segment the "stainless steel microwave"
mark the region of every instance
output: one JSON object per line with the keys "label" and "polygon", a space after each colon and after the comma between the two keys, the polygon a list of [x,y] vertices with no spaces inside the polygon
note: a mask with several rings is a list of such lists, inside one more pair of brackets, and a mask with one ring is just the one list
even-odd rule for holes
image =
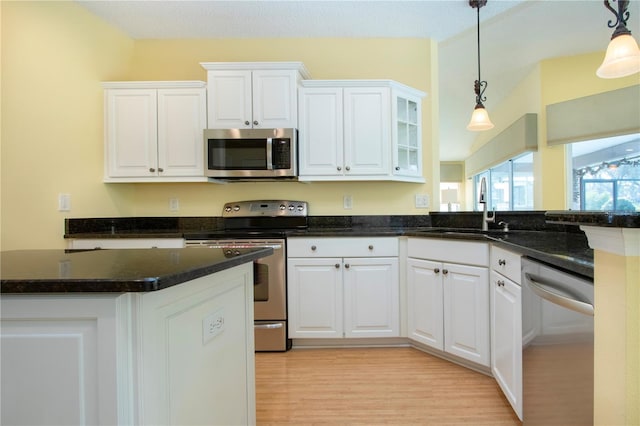
{"label": "stainless steel microwave", "polygon": [[296,178],[298,173],[297,142],[297,129],[280,129],[204,129],[205,163],[205,175],[212,178],[231,179],[245,179]]}

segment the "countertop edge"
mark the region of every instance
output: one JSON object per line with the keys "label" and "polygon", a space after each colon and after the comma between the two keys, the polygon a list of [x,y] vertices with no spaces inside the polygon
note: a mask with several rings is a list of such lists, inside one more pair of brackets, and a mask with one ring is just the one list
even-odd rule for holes
{"label": "countertop edge", "polygon": [[[273,254],[273,248],[259,248],[243,254],[201,266],[162,275],[126,279],[92,278],[74,279],[65,278],[53,279],[0,279],[0,294],[4,295],[15,294],[29,294],[104,293],[152,292],[161,290],[246,263],[252,262],[263,257]],[[170,249],[174,250],[194,250],[192,249]]]}

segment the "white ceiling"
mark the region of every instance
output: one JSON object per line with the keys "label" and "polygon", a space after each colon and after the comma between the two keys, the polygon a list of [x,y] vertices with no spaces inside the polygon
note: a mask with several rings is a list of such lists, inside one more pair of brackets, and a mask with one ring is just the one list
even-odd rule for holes
{"label": "white ceiling", "polygon": [[[136,39],[165,38],[350,37],[407,37],[430,38],[439,41],[440,91],[440,158],[443,162],[461,160],[468,156],[476,134],[465,129],[475,102],[473,83],[477,77],[476,28],[476,10],[468,6],[468,0],[358,1],[271,0],[199,1],[175,0],[120,1],[76,0],[79,4]],[[604,50],[613,31],[606,24],[614,15],[603,7],[603,0],[490,0],[480,11],[482,79],[488,81],[485,105],[490,112],[533,68],[540,60]],[[629,6],[630,16],[628,26],[636,38],[640,31],[640,1],[632,1]],[[495,123],[504,127],[511,123]]]}

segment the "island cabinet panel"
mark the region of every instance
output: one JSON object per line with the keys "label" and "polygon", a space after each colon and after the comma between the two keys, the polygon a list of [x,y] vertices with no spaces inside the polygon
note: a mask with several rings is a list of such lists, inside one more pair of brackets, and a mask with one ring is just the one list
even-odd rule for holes
{"label": "island cabinet panel", "polygon": [[125,425],[182,425],[255,424],[255,380],[253,324],[253,264],[248,263],[157,291],[90,295],[83,293],[28,295],[2,294],[2,424]]}
{"label": "island cabinet panel", "polygon": [[254,392],[248,393],[247,386],[253,387],[253,372],[254,366],[252,272],[250,267],[250,274],[228,275],[212,286],[210,277],[205,277],[191,281],[187,290],[177,285],[159,292],[131,293],[133,299],[132,310],[139,314],[138,332],[141,345],[137,354],[141,362],[141,381],[140,386],[143,390],[141,418],[143,424],[154,425],[194,425],[251,424],[255,422],[255,407]]}
{"label": "island cabinet panel", "polygon": [[2,384],[1,413],[1,425],[77,425],[92,424],[107,425],[120,423],[116,374],[117,366],[115,350],[119,295],[92,297],[83,295],[68,297],[60,295],[46,296],[12,295],[3,294],[1,302],[1,380]]}

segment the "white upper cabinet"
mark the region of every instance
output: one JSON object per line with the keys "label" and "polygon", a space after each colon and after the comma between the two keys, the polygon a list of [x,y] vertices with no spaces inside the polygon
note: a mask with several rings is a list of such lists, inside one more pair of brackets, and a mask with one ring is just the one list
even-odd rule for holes
{"label": "white upper cabinet", "polygon": [[422,173],[421,127],[421,99],[425,94],[419,91],[389,80],[305,80],[299,92],[299,146],[300,180],[314,181],[331,180],[396,180],[416,182],[425,182]]}
{"label": "white upper cabinet", "polygon": [[253,128],[297,128],[297,95],[298,85],[301,80],[309,77],[304,65],[298,62],[248,63],[200,63],[207,70],[208,128],[238,129]]}
{"label": "white upper cabinet", "polygon": [[105,90],[105,182],[172,182],[205,181],[203,167],[203,131],[206,127],[206,98],[205,83],[198,81],[185,81],[183,82],[113,82],[103,83]]}

